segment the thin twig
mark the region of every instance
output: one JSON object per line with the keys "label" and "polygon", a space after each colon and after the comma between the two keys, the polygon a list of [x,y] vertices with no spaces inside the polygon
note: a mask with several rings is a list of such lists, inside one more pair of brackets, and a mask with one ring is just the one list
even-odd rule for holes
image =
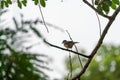
{"label": "thin twig", "polygon": [[40,14],[41,12],[41,15],[44,25],[45,26],[48,33],[49,33],[49,30],[45,22],[44,17],[42,11],[40,4],[40,0],[39,1],[39,5],[38,3]]}
{"label": "thin twig", "polygon": [[69,51],[75,54],[77,54],[86,58],[89,58],[90,56],[80,53],[67,49],[57,46],[48,42],[44,39],[42,40],[47,44],[51,46],[62,50]]}
{"label": "thin twig", "polygon": [[[44,26],[44,24],[43,20],[37,19],[36,20],[32,21],[34,20],[27,21],[23,21],[23,24],[28,24],[28,25],[32,23],[36,24],[39,23],[43,24]],[[63,30],[60,26],[54,25],[48,22],[46,22],[44,23],[50,27],[54,27],[52,28],[57,29],[61,31],[62,32],[64,32],[64,28]]]}
{"label": "thin twig", "polygon": [[[83,67],[81,59],[79,55],[78,56],[78,57],[80,64],[83,70]],[[68,31],[67,29],[66,31],[68,34],[71,41],[73,41],[72,37],[71,37],[69,32]],[[78,51],[77,46],[74,44],[74,46],[76,50],[77,53]]]}
{"label": "thin twig", "polygon": [[[97,12],[95,11],[96,16],[98,21],[99,29],[99,33],[101,37],[101,23]],[[94,0],[92,0],[92,4],[94,8]]]}
{"label": "thin twig", "polygon": [[99,34],[101,37],[101,24],[98,14],[96,12],[97,20],[98,18],[99,30]]}
{"label": "thin twig", "polygon": [[30,49],[35,46],[41,44],[38,42],[36,43],[31,45],[25,48],[28,49],[26,50]]}
{"label": "thin twig", "polygon": [[[78,59],[80,63],[82,70],[83,68],[83,66],[82,61],[79,55],[77,55],[78,57]],[[74,46],[75,48],[78,53],[78,51],[77,46],[75,44]]]}
{"label": "thin twig", "polygon": [[[72,65],[71,54],[69,50],[69,55],[70,67],[70,73],[71,71],[70,76],[70,80],[72,77]],[[68,31],[66,31],[68,34],[70,38],[71,39],[72,39],[69,34]]]}
{"label": "thin twig", "polygon": [[82,76],[88,67],[95,54],[96,54],[102,43],[111,25],[114,21],[116,17],[120,11],[120,5],[113,14],[109,20],[109,21],[106,26],[104,30],[103,31],[102,35],[101,35],[100,39],[99,39],[97,44],[93,50],[90,55],[90,57],[87,61],[84,67],[81,72],[74,77],[73,76],[72,80],[76,80],[80,78],[81,76],[81,74]]}

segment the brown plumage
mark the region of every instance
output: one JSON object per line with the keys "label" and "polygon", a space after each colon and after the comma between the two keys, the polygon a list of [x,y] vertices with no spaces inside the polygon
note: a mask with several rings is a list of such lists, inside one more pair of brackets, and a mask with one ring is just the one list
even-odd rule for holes
{"label": "brown plumage", "polygon": [[72,48],[74,44],[78,43],[80,42],[75,42],[71,41],[63,40],[63,42],[62,42],[66,48]]}

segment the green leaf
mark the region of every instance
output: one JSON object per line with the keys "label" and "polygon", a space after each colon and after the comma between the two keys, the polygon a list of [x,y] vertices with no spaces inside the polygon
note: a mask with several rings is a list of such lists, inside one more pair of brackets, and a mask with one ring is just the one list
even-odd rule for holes
{"label": "green leaf", "polygon": [[25,33],[28,33],[28,30],[24,29],[20,30]]}
{"label": "green leaf", "polygon": [[98,12],[101,13],[102,13],[103,10],[101,5],[100,4],[97,8]]}
{"label": "green leaf", "polygon": [[7,2],[5,2],[5,6],[8,7],[9,6]]}
{"label": "green leaf", "polygon": [[12,4],[12,1],[11,0],[7,0],[7,3]]}
{"label": "green leaf", "polygon": [[34,4],[37,5],[38,4],[38,0],[34,0]]}
{"label": "green leaf", "polygon": [[2,1],[1,0],[1,5],[0,5],[3,10],[4,7],[4,3],[6,2]]}
{"label": "green leaf", "polygon": [[0,45],[2,45],[6,44],[6,40],[2,39],[0,39]]}
{"label": "green leaf", "polygon": [[95,0],[95,5],[98,5],[99,0]]}
{"label": "green leaf", "polygon": [[42,7],[45,7],[46,5],[45,0],[40,0],[40,3]]}
{"label": "green leaf", "polygon": [[21,8],[22,8],[22,5],[20,1],[18,0],[17,4],[18,2],[18,7]]}
{"label": "green leaf", "polygon": [[39,37],[43,37],[42,36],[39,31],[35,28],[31,26],[30,27],[35,34]]}
{"label": "green leaf", "polygon": [[103,3],[109,6],[113,5],[112,4],[112,1],[108,0],[107,0]]}
{"label": "green leaf", "polygon": [[108,14],[110,10],[108,5],[104,4],[103,5],[102,7],[106,14]]}
{"label": "green leaf", "polygon": [[25,7],[27,3],[27,0],[23,0],[22,2]]}
{"label": "green leaf", "polygon": [[111,8],[115,10],[116,10],[116,5],[113,3],[112,2]]}
{"label": "green leaf", "polygon": [[0,47],[0,51],[3,51],[7,48],[3,47],[1,49]]}
{"label": "green leaf", "polygon": [[119,3],[119,0],[112,0],[112,2],[119,5],[120,1]]}
{"label": "green leaf", "polygon": [[0,36],[1,36],[5,33],[4,32],[2,29],[0,32]]}

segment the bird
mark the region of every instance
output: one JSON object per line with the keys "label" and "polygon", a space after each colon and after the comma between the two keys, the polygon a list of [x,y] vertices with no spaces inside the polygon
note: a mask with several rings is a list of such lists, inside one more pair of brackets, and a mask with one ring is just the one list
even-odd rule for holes
{"label": "bird", "polygon": [[63,42],[62,42],[67,49],[70,48],[72,48],[74,44],[78,43],[80,42],[75,42],[71,41],[63,40]]}

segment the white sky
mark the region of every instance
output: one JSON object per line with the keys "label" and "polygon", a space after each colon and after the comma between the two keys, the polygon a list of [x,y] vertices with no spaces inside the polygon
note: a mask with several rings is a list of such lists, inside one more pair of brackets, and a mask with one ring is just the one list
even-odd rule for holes
{"label": "white sky", "polygon": [[[64,29],[69,31],[74,41],[76,41],[80,42],[78,45],[78,47],[86,49],[88,53],[93,49],[99,37],[99,31],[97,18],[94,11],[87,6],[87,5],[82,2],[82,0],[65,0],[62,2],[59,0],[49,0],[46,2],[47,4],[45,8],[42,8],[44,17],[47,22],[57,25]],[[62,51],[58,49],[50,47],[44,46],[46,47],[41,46],[42,50],[43,51],[36,49],[36,51],[40,51],[47,54],[48,55],[53,58],[53,62],[55,63],[50,63],[53,69],[54,68],[55,68],[54,72],[50,73],[51,77],[55,77],[60,78],[65,74],[64,72],[64,68],[63,63],[64,59],[68,52]],[[8,19],[12,16],[18,17],[19,15],[19,13],[23,13],[25,19],[33,19],[40,18],[41,20],[41,17],[38,6],[35,6],[31,0],[29,0],[27,6],[28,7],[24,7],[21,9],[17,8],[17,5],[15,4],[11,5],[10,8],[10,13],[6,15]],[[45,37],[49,40],[48,41],[59,46],[61,46],[63,47],[61,43],[64,39],[69,39],[68,35],[59,31],[55,30],[50,27],[48,27],[50,31],[48,34],[44,26],[41,28],[41,32],[44,33]],[[104,40],[105,43],[109,43],[120,44],[120,39],[119,35],[120,33],[119,28],[120,22],[120,15],[118,15],[115,21],[112,25],[109,31]],[[107,21],[107,20],[101,17],[100,16],[101,21],[102,29],[103,30]]]}

